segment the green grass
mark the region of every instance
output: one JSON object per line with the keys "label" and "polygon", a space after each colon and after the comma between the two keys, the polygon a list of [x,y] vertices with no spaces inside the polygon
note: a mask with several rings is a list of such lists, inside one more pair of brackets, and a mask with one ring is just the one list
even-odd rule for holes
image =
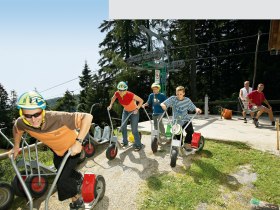
{"label": "green grass", "polygon": [[[15,173],[9,158],[5,159],[0,161],[0,181],[4,181],[9,183],[12,181],[16,174]],[[48,166],[54,165],[53,164],[53,154],[49,149],[45,151],[39,151],[38,154],[39,162],[40,162]],[[35,157],[35,152],[33,151],[32,150],[31,155],[31,156],[34,161]],[[22,155],[21,155],[16,159],[18,160],[22,158]],[[22,170],[22,168],[19,169]]]}
{"label": "green grass", "polygon": [[[233,183],[228,181],[231,174],[237,172],[240,166],[246,165],[250,165],[252,172],[257,173],[257,179],[254,184],[255,188],[242,192],[247,199],[253,197],[269,202],[279,204],[280,202],[280,162],[280,157],[249,148],[246,144],[231,142],[224,142],[224,143],[208,140],[202,152],[195,155],[190,168],[182,169],[181,173],[166,173],[154,175],[147,179],[142,191],[140,194],[141,200],[139,200],[140,209],[195,209],[201,203],[206,203],[210,206],[218,206],[223,209],[226,205],[221,199],[222,193],[221,188],[226,189],[222,192],[237,192],[243,190],[241,183]],[[234,206],[238,205],[238,200],[232,201],[230,199],[228,203],[235,202]],[[226,209],[230,209],[229,204]],[[232,199],[236,199],[234,196]]]}

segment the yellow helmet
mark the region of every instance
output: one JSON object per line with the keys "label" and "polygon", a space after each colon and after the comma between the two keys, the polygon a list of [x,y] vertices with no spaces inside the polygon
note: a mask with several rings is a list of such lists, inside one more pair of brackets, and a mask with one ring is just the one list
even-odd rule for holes
{"label": "yellow helmet", "polygon": [[20,96],[17,102],[17,108],[20,109],[28,109],[30,110],[39,108],[44,110],[46,107],[46,102],[42,96],[38,93],[34,91],[28,91],[30,92],[26,92]]}
{"label": "yellow helmet", "polygon": [[156,83],[154,83],[151,85],[151,89],[152,88],[156,87],[160,89],[161,88],[160,84]]}

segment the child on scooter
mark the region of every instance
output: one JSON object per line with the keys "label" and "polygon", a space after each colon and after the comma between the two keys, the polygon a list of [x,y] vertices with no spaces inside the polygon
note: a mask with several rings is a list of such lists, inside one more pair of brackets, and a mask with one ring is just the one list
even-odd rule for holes
{"label": "child on scooter", "polygon": [[[163,110],[165,110],[169,107],[172,107],[173,111],[173,119],[178,121],[176,123],[181,125],[182,127],[186,126],[190,118],[188,114],[188,111],[194,111],[199,114],[202,113],[202,110],[196,107],[191,100],[187,97],[185,97],[185,88],[182,86],[178,86],[176,89],[176,96],[172,96],[170,97],[162,103],[159,105],[161,106]],[[185,129],[186,135],[184,142],[184,147],[187,151],[191,150],[191,147],[192,135],[194,132],[193,127],[191,122]],[[175,135],[176,139],[180,140],[180,135]]]}
{"label": "child on scooter", "polygon": [[162,93],[159,92],[161,87],[158,83],[153,83],[151,86],[153,93],[150,94],[146,103],[143,104],[143,108],[148,106],[152,107],[153,111],[152,116],[154,124],[154,127],[157,131],[159,128],[160,133],[162,139],[166,141],[165,130],[162,120],[159,123],[159,127],[158,129],[158,121],[161,116],[164,112],[164,111],[160,105],[160,103],[161,103],[166,100],[167,97]]}

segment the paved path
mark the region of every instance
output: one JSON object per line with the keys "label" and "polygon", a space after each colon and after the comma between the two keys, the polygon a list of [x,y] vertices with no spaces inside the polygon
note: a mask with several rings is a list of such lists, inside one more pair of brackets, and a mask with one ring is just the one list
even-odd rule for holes
{"label": "paved path", "polygon": [[[280,153],[276,146],[277,142],[277,134],[276,127],[271,126],[271,122],[264,115],[259,121],[260,125],[257,129],[253,124],[252,120],[248,120],[248,123],[244,123],[240,117],[234,116],[231,120],[221,119],[221,117],[216,115],[216,116],[211,115],[207,119],[202,115],[196,117],[193,121],[194,130],[202,133],[202,135],[206,138],[229,141],[237,141],[246,143],[253,148],[279,155]],[[144,131],[150,132],[151,128],[150,121],[147,121],[139,123],[139,130]],[[167,124],[167,119],[164,119],[164,124]]]}

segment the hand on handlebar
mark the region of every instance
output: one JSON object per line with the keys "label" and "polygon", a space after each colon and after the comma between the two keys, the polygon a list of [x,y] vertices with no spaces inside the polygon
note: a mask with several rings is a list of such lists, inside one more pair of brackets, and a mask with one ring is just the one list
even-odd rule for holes
{"label": "hand on handlebar", "polygon": [[13,149],[12,148],[9,152],[9,156],[11,156],[13,153],[13,155],[14,161],[20,152],[20,150],[19,146],[14,146]]}
{"label": "hand on handlebar", "polygon": [[142,108],[144,108],[148,106],[150,106],[146,103],[142,105]]}
{"label": "hand on handlebar", "polygon": [[109,105],[107,108],[107,110],[111,110],[112,106],[113,105]]}
{"label": "hand on handlebar", "polygon": [[76,141],[75,144],[74,144],[70,147],[71,155],[71,156],[75,156],[76,155],[82,151],[82,146],[80,142]]}
{"label": "hand on handlebar", "polygon": [[201,114],[202,112],[202,110],[198,108],[195,109],[197,110],[195,110],[197,114]]}

